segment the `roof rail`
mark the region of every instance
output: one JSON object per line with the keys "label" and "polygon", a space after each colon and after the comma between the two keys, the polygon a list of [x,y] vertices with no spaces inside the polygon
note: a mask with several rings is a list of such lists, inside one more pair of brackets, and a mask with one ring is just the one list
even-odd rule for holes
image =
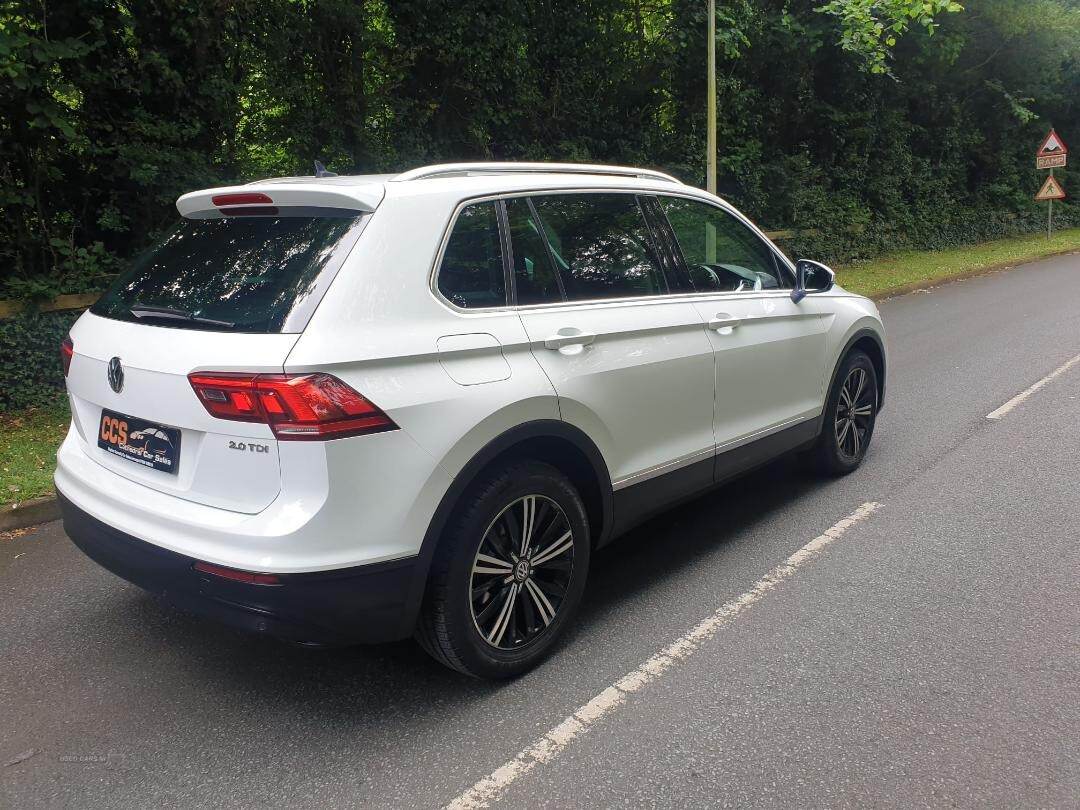
{"label": "roof rail", "polygon": [[567,163],[523,162],[478,162],[441,164],[421,167],[404,172],[392,178],[393,182],[446,177],[454,177],[493,174],[541,173],[606,175],[644,178],[682,184],[677,178],[659,171],[619,166]]}

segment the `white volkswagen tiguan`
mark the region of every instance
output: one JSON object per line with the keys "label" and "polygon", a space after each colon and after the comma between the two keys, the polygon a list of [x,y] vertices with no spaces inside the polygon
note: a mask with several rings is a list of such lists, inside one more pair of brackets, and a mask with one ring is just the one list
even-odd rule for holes
{"label": "white volkswagen tiguan", "polygon": [[573,618],[586,586],[591,553],[644,519],[787,451],[800,450],[831,475],[853,471],[867,452],[884,395],[884,332],[874,303],[835,286],[831,270],[811,261],[789,262],[756,227],[724,201],[658,172],[607,166],[481,163],[434,166],[390,176],[288,178],[194,192],[179,198],[180,223],[77,321],[62,349],[73,420],[55,472],[67,533],[86,554],[119,575],[186,609],[296,642],[334,644],[416,637],[437,660],[473,676],[500,678],[522,673],[545,656]]}

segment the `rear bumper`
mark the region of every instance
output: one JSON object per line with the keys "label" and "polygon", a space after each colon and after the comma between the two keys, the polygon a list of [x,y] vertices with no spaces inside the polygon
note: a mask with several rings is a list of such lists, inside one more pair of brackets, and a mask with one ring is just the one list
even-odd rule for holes
{"label": "rear bumper", "polygon": [[278,574],[280,584],[264,585],[236,582],[194,570],[196,560],[136,538],[99,521],[59,494],[65,530],[72,541],[90,558],[123,579],[160,596],[177,607],[246,630],[294,641],[333,644],[385,642],[411,635],[410,618],[416,614],[410,598],[417,557],[336,570],[294,574]]}

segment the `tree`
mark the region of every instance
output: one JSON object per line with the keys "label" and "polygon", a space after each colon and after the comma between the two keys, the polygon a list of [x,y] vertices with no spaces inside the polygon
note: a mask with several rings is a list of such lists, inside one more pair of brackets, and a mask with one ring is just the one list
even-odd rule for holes
{"label": "tree", "polygon": [[938,25],[934,18],[943,13],[955,13],[963,10],[962,6],[953,0],[831,0],[817,10],[840,18],[842,26],[841,44],[844,49],[858,55],[871,73],[892,74],[888,64],[888,59],[899,38],[913,25],[921,27],[931,36]]}
{"label": "tree", "polygon": [[[445,159],[571,160],[649,165],[700,185],[704,180],[705,10],[701,0],[542,0],[511,4],[487,0],[171,0],[0,0],[0,298],[38,298],[97,289],[176,218],[175,198],[193,188],[310,171],[315,158],[339,172],[387,172]],[[1080,7],[1075,0],[982,0],[963,13],[947,0],[724,0],[718,0],[719,189],[767,227],[801,230],[793,249],[835,261],[902,246],[935,246],[1040,228],[1045,215],[1030,200],[1036,182],[1030,152],[1051,123],[1066,138],[1080,138]],[[1054,207],[1063,222],[1080,221],[1080,213],[1069,203]]]}

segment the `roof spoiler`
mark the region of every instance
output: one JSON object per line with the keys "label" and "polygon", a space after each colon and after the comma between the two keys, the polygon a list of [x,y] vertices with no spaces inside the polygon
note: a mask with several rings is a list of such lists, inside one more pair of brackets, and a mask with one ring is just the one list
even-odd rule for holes
{"label": "roof spoiler", "polygon": [[259,207],[285,208],[289,207],[324,208],[369,213],[375,210],[384,196],[382,184],[346,185],[329,187],[325,184],[292,183],[287,185],[266,183],[214,188],[187,193],[178,198],[176,206],[181,216],[197,218],[213,211],[222,215],[246,213],[256,213]]}

